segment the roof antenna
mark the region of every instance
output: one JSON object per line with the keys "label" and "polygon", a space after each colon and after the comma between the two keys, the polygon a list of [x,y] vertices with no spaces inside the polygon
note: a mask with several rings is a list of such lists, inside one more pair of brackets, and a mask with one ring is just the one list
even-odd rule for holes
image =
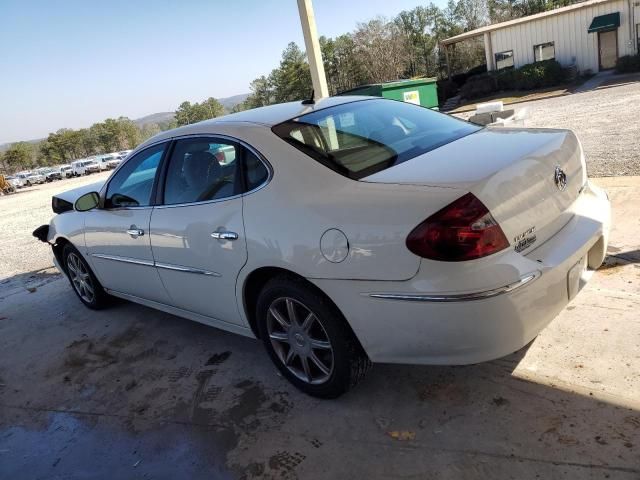
{"label": "roof antenna", "polygon": [[306,99],[301,102],[304,105],[310,105],[315,104],[314,95],[314,90],[312,89],[310,98]]}

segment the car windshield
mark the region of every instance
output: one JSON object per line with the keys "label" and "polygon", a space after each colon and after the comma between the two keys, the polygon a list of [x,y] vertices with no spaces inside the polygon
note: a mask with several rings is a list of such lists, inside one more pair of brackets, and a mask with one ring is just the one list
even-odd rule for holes
{"label": "car windshield", "polygon": [[479,130],[478,126],[405,102],[386,100],[366,100],[347,103],[309,113],[272,127],[274,133],[295,147],[342,175],[355,179],[363,178],[406,161]]}

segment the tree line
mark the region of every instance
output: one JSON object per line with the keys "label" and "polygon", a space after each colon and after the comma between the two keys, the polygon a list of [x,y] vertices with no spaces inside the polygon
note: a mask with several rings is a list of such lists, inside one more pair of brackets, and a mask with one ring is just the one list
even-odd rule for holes
{"label": "tree line", "polygon": [[[575,3],[577,0],[450,0],[445,8],[441,8],[433,4],[402,11],[393,18],[378,17],[357,25],[353,31],[333,38],[323,37],[319,39],[329,91],[333,95],[364,84],[385,82],[404,78],[421,77],[444,78],[448,72],[445,54],[438,44],[442,40],[486,25],[545,11]],[[279,66],[268,75],[261,76],[250,83],[251,95],[234,110],[250,109],[275,103],[299,100],[311,97],[311,78],[305,54],[296,43],[290,43],[283,52]],[[449,66],[452,74],[465,72],[472,68],[485,64],[483,38],[477,37],[450,47]]]}
{"label": "tree line", "polygon": [[149,123],[139,126],[128,118],[108,119],[83,129],[62,129],[49,134],[47,138],[39,142],[14,142],[4,153],[0,153],[0,170],[9,173],[44,166],[50,166],[68,163],[74,160],[100,154],[130,149],[162,131],[219,116],[227,113],[221,103],[212,97],[200,103],[184,101],[177,109],[173,120],[159,123]]}
{"label": "tree line", "polygon": [[62,129],[49,134],[47,138],[39,142],[18,142],[11,145],[4,153],[0,154],[0,166],[6,172],[11,172],[43,166],[49,166],[68,163],[74,160],[98,154],[131,149],[140,143],[163,130],[175,126],[172,121],[165,124],[148,124],[140,127],[126,117],[121,117],[117,119],[109,119],[95,124],[88,128],[78,129]]}
{"label": "tree line", "polygon": [[[489,24],[533,14],[574,3],[576,0],[450,0],[444,9],[433,4],[399,12],[394,18],[377,17],[357,25],[353,31],[332,38],[320,37],[320,44],[330,95],[345,91],[360,85],[422,76],[442,78],[447,74],[446,58],[438,43],[444,39]],[[0,166],[6,173],[43,165],[60,164],[97,154],[133,148],[140,143],[163,130],[193,123],[226,114],[225,109],[214,97],[200,102],[183,102],[175,112],[174,121],[150,124],[140,127],[128,118],[108,119],[83,129],[62,129],[50,134],[45,140],[35,143],[19,142],[11,145],[0,157]],[[267,75],[262,75],[251,82],[249,96],[245,101],[233,107],[232,112],[283,102],[300,100],[311,96],[312,82],[305,52],[293,41],[283,51],[279,65]],[[466,41],[451,47],[449,58],[451,74],[460,73],[485,63],[482,37]]]}

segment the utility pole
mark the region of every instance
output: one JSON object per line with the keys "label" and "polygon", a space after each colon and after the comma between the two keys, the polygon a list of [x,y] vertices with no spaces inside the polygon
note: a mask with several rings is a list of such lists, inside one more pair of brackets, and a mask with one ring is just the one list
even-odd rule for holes
{"label": "utility pole", "polygon": [[308,59],[314,92],[314,100],[329,96],[323,62],[318,38],[316,25],[311,0],[297,0],[299,13],[304,37],[307,57]]}

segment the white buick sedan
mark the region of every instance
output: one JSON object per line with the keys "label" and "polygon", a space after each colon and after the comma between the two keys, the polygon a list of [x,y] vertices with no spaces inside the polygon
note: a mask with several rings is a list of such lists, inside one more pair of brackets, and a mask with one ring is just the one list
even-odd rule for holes
{"label": "white buick sedan", "polygon": [[358,383],[373,362],[461,365],[491,360],[516,351],[532,340],[577,294],[591,271],[602,263],[607,247],[611,208],[606,193],[588,181],[582,147],[574,134],[567,130],[484,128],[412,104],[364,97],[336,97],[309,104],[295,102],[251,110],[161,133],[134,150],[103,185],[74,190],[54,197],[53,208],[59,214],[33,234],[52,245],[57,266],[68,278],[79,299],[89,308],[103,308],[112,295],[246,336],[259,337],[281,373],[300,389],[318,397],[336,397]]}

